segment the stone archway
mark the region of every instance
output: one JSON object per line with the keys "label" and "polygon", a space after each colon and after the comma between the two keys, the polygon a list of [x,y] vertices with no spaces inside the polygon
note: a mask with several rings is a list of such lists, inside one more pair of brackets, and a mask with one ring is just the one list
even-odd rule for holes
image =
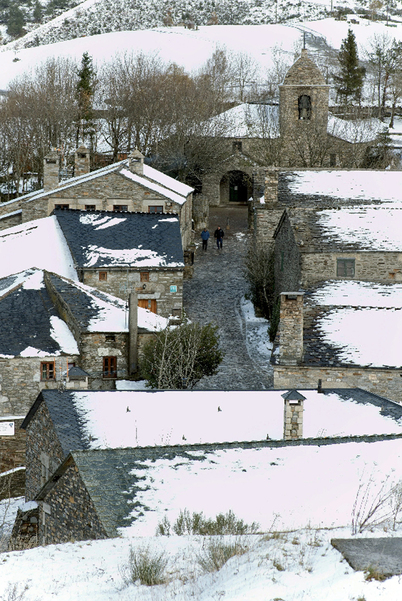
{"label": "stone archway", "polygon": [[252,191],[253,189],[251,177],[243,171],[239,170],[232,170],[223,175],[220,182],[220,205],[235,203],[240,204],[247,204],[248,199],[252,196]]}

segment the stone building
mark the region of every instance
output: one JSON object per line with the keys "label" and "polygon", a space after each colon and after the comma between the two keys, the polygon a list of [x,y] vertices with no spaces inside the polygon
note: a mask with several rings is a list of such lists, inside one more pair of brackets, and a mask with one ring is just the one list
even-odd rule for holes
{"label": "stone building", "polygon": [[257,201],[262,195],[264,174],[268,165],[284,168],[356,168],[362,165],[368,148],[375,145],[383,126],[377,119],[353,120],[340,119],[329,111],[329,87],[318,67],[309,56],[306,49],[302,49],[300,58],[289,69],[279,90],[279,104],[241,104],[210,120],[209,130],[216,131],[226,149],[227,158],[217,164],[216,169],[203,178],[201,195],[197,196],[195,212],[203,205],[223,205],[233,202],[247,203],[251,196]]}
{"label": "stone building", "polygon": [[340,209],[336,204],[331,209],[329,201],[327,208],[322,210],[311,209],[286,209],[283,214],[274,234],[275,244],[275,290],[278,295],[281,291],[305,289],[319,282],[336,279],[350,279],[383,283],[402,281],[402,240],[400,234],[402,230],[402,205],[392,206],[382,203],[376,205],[344,206]]}
{"label": "stone building", "polygon": [[136,297],[131,298],[129,307],[125,301],[60,276],[37,269],[30,270],[1,279],[0,309],[2,316],[0,332],[0,417],[10,422],[14,420],[13,416],[24,416],[41,390],[50,389],[77,388],[112,389],[117,379],[125,378],[135,371],[142,346],[153,333],[167,326],[167,320],[145,309],[137,307]]}
{"label": "stone building", "polygon": [[318,385],[323,388],[342,387],[363,387],[371,392],[402,403],[402,352],[400,343],[402,332],[402,284],[377,284],[352,280],[334,280],[311,287],[306,292],[281,292],[280,324],[272,355],[275,388],[303,388]]}
{"label": "stone building", "polygon": [[44,188],[0,205],[0,229],[6,228],[50,215],[54,209],[63,208],[86,210],[100,210],[122,212],[142,212],[154,214],[173,214],[178,216],[182,235],[182,245],[185,250],[192,243],[192,188],[144,164],[144,156],[135,150],[128,159],[113,164],[93,172],[89,172],[89,151],[81,146],[75,154],[75,178],[59,182],[59,155],[55,150],[44,158]]}
{"label": "stone building", "polygon": [[[164,391],[152,392],[85,391],[42,391],[22,424],[27,436],[27,468],[26,505],[18,512],[9,549],[16,549],[75,540],[101,539],[120,535],[154,512],[143,495],[150,493],[154,502],[161,505],[161,495],[177,483],[177,471],[183,467],[187,475],[197,483],[204,477],[203,488],[216,485],[217,471],[223,467],[231,473],[231,504],[234,496],[244,497],[244,490],[257,495],[267,495],[270,478],[265,470],[278,469],[278,454],[288,447],[299,454],[301,445],[320,446],[383,440],[402,437],[402,406],[360,389],[311,390],[302,390],[250,392],[248,396],[247,413],[244,412],[244,395],[241,391],[215,392]],[[199,407],[202,399],[206,420],[194,420],[194,407]],[[163,477],[152,473],[163,466]],[[287,427],[293,423],[296,409],[297,428]]]}
{"label": "stone building", "polygon": [[183,279],[184,263],[179,221],[176,215],[133,213],[116,213],[104,211],[81,211],[69,209],[57,209],[52,216],[28,222],[0,232],[0,249],[10,260],[0,266],[0,275],[8,275],[35,266],[87,284],[128,301],[130,292],[136,292],[140,306],[166,317],[173,315],[180,317],[182,312]]}

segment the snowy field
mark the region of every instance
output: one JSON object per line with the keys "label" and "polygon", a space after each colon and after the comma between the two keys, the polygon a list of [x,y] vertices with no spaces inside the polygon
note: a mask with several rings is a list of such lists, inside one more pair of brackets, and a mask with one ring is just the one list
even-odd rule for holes
{"label": "snowy field", "polygon": [[[245,484],[243,496],[231,498],[233,482],[225,474],[217,473],[214,487],[205,488],[202,471],[194,482],[189,476],[183,463],[165,488],[165,496],[156,490],[166,476],[161,463],[156,462],[149,474],[153,489],[139,494],[147,495],[150,511],[131,530],[123,531],[121,538],[104,541],[49,546],[28,551],[0,554],[0,598],[11,600],[10,589],[16,583],[20,592],[27,586],[23,600],[94,601],[192,601],[271,601],[278,598],[287,601],[357,601],[401,601],[402,579],[397,576],[383,582],[365,581],[363,572],[354,572],[330,545],[330,538],[351,537],[350,524],[353,505],[360,483],[372,482],[369,494],[374,495],[385,481],[386,488],[401,478],[401,441],[336,445],[321,448],[311,447],[273,449],[263,463],[270,464],[271,477],[265,481],[266,494],[257,496]],[[228,502],[235,513],[250,523],[259,519],[264,534],[242,537],[241,542],[249,548],[245,555],[233,557],[219,572],[203,574],[197,559],[204,554],[208,541],[200,537],[156,537],[153,532],[157,522],[165,515],[173,522],[180,509],[203,510],[208,518],[228,509]],[[169,583],[149,588],[138,583],[125,587],[122,578],[122,568],[127,562],[130,546],[166,553]],[[362,535],[382,536],[399,534],[384,524],[380,529]],[[248,482],[253,478],[258,479],[258,472],[251,470],[244,474]],[[282,534],[272,534],[280,530],[288,530]],[[385,472],[391,474],[388,481],[384,476]]]}

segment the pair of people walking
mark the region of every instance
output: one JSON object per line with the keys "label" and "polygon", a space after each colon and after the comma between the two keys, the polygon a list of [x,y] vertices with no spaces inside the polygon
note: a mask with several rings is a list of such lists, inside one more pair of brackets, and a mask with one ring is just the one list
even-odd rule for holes
{"label": "pair of people walking", "polygon": [[[224,235],[224,231],[218,226],[214,233],[214,238],[216,239],[217,245],[217,250],[222,249],[223,239]],[[207,251],[208,239],[209,241],[210,236],[209,232],[206,227],[201,233],[203,251]]]}

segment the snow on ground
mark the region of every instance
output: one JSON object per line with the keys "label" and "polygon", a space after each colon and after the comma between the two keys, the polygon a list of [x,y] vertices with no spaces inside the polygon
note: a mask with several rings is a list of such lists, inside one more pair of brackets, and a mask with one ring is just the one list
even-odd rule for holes
{"label": "snow on ground", "polygon": [[323,306],[328,306],[332,305],[337,306],[374,307],[389,308],[402,307],[402,284],[382,284],[352,280],[337,280],[327,282],[306,298],[307,302],[311,302]]}
{"label": "snow on ground", "polygon": [[[227,601],[271,601],[276,598],[291,601],[355,601],[359,598],[368,601],[400,601],[402,580],[398,575],[383,582],[365,581],[363,572],[354,572],[330,545],[330,538],[350,537],[350,518],[359,483],[373,479],[371,494],[378,490],[378,485],[390,474],[390,482],[401,478],[401,441],[316,447],[285,448],[268,451],[270,457],[260,455],[261,462],[242,472],[245,484],[242,495],[235,497],[231,494],[233,483],[226,473],[216,473],[213,481],[206,482],[207,470],[202,470],[202,461],[197,476],[192,479],[186,469],[191,459],[184,461],[168,474],[162,462],[152,463],[146,477],[152,491],[139,492],[149,504],[151,510],[138,526],[136,536],[126,532],[122,538],[100,541],[48,546],[23,552],[3,553],[0,557],[0,598],[16,583],[20,592],[27,585],[24,601],[70,601],[75,598],[84,601],[209,601],[221,599]],[[219,572],[203,574],[196,557],[205,556],[208,539],[201,537],[155,537],[153,528],[165,514],[172,522],[181,508],[200,509],[209,517],[215,516],[228,500],[233,510],[250,522],[260,518],[262,529],[272,534],[243,537],[239,541],[250,548],[244,555],[233,557]],[[127,564],[130,545],[135,549],[149,548],[153,552],[166,553],[170,583],[153,587],[142,586],[138,583],[123,587],[122,567]],[[253,480],[266,487],[265,495],[254,497],[246,485]],[[228,469],[236,464],[236,455],[232,449],[223,465]],[[296,525],[302,527],[296,531],[273,534],[282,528],[291,529]],[[373,536],[399,534],[378,529]],[[268,479],[257,478],[261,468],[270,474]],[[328,530],[334,523],[342,525],[342,529]],[[167,475],[171,479],[162,486],[162,481]],[[312,525],[319,525],[323,529],[313,530]],[[145,536],[138,536],[141,529]],[[224,542],[234,541],[225,537]]]}
{"label": "snow on ground", "polygon": [[53,215],[45,218],[29,222],[3,230],[0,234],[0,254],[8,259],[0,263],[0,278],[21,272],[32,267],[47,270],[76,281],[78,280],[72,257],[56,219]]}

